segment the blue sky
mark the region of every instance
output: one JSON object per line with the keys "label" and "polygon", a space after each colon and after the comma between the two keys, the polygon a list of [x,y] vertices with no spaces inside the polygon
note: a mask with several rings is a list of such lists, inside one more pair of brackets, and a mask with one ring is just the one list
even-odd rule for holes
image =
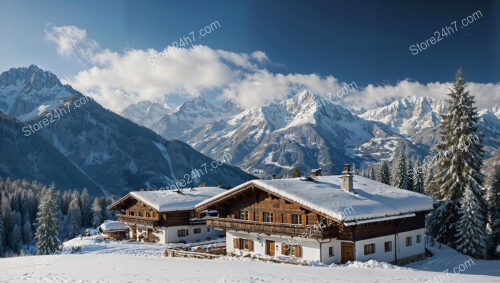
{"label": "blue sky", "polygon": [[[203,93],[219,93],[246,74],[264,70],[274,75],[273,79],[280,79],[276,74],[287,76],[291,74],[318,75],[320,80],[328,81],[328,75],[335,79],[335,83],[325,82],[329,87],[346,82],[355,82],[362,87],[369,85],[396,85],[406,79],[424,84],[451,81],[457,69],[462,66],[468,79],[476,83],[499,83],[500,73],[500,1],[420,1],[327,1],[95,1],[12,1],[0,0],[0,36],[3,42],[0,46],[0,70],[32,64],[36,64],[85,89],[95,89],[100,85],[85,83],[81,73],[94,67],[113,69],[98,62],[96,54],[105,50],[124,57],[131,50],[154,50],[161,51],[171,43],[216,21],[221,27],[202,38],[197,38],[196,44],[204,45],[211,50],[222,50],[238,54],[251,54],[256,51],[265,52],[267,59],[256,63],[257,68],[234,67],[233,59],[221,58],[237,76],[191,88],[184,82],[167,83],[176,91],[166,91],[173,97],[188,92],[192,95]],[[93,58],[89,59],[73,50],[66,56],[57,50],[57,41],[47,39],[53,28],[73,26],[85,32],[85,45],[91,42],[99,46],[92,49]],[[411,54],[409,47],[430,38],[438,30],[479,10],[484,16],[416,55]],[[106,86],[116,93],[129,91],[126,86]],[[240,98],[234,85],[226,96],[235,100]],[[293,78],[295,84],[304,78]],[[92,80],[88,73],[85,79]],[[263,101],[249,104],[255,105]]]}

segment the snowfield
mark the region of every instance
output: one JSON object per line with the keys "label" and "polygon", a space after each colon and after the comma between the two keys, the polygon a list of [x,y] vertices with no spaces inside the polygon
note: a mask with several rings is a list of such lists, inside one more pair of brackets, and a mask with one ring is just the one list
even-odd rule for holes
{"label": "snowfield", "polygon": [[[62,255],[46,256],[34,256],[0,259],[0,282],[222,282],[368,282],[491,282],[500,282],[500,261],[472,260],[446,247],[439,249],[430,247],[435,256],[405,267],[400,267],[385,263],[371,261],[364,263],[356,262],[344,265],[318,266],[303,266],[263,262],[246,258],[223,257],[216,260],[208,260],[185,258],[168,258],[163,256],[163,251],[168,245],[104,241],[97,241],[98,236],[82,238],[77,238],[65,243],[65,249]],[[75,246],[81,246],[81,254],[67,254]],[[207,244],[219,245],[220,241],[213,241]],[[461,274],[453,274],[454,267]]]}

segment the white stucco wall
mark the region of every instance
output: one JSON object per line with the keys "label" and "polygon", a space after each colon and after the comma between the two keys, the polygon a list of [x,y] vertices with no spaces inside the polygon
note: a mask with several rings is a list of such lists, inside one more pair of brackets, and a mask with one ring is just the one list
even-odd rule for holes
{"label": "white stucco wall", "polygon": [[[266,256],[265,244],[266,240],[275,241],[276,248],[275,253],[275,257],[281,257],[281,246],[283,242],[286,243],[298,244],[302,246],[302,259],[309,261],[320,261],[326,264],[337,263],[341,262],[341,241],[334,239],[323,240],[319,241],[315,239],[293,238],[285,236],[275,235],[267,235],[252,233],[230,231],[226,231],[226,250],[228,254],[233,254],[243,256],[249,254],[261,256]],[[424,237],[425,229],[420,229],[398,234],[398,248],[394,242],[394,235],[389,235],[355,242],[355,260],[362,261],[366,261],[372,259],[380,261],[392,262],[395,258],[395,250],[397,247],[397,257],[400,259],[421,254],[425,252],[425,241]],[[250,239],[254,241],[254,252],[234,248],[234,238]],[[370,255],[364,255],[364,245],[375,243],[375,253]],[[385,253],[385,245],[386,240],[392,242],[392,250]],[[412,236],[412,246],[406,247],[404,239],[408,236]],[[416,235],[421,235],[421,243],[416,244]],[[333,247],[334,256],[330,257],[329,254],[329,247]]]}
{"label": "white stucco wall", "polygon": [[[209,238],[213,240],[218,237],[224,235],[224,233],[211,227],[207,227],[206,225],[183,225],[181,226],[173,226],[165,228],[166,233],[165,243],[175,243],[183,241],[188,242],[204,241]],[[178,237],[178,230],[185,229],[189,230],[189,235],[182,237]],[[200,228],[201,232],[197,234],[193,233],[195,228]]]}
{"label": "white stucco wall", "polygon": [[[390,262],[395,260],[395,252],[396,246],[394,242],[395,238],[393,234],[387,236],[379,237],[355,242],[355,259],[359,261],[366,261],[372,259],[383,261]],[[425,229],[420,229],[399,233],[397,236],[397,241],[398,245],[397,250],[397,258],[400,259],[421,254],[425,252],[425,237],[424,239]],[[364,245],[375,243],[375,254],[364,255]],[[389,252],[385,252],[384,243],[387,241],[392,242],[392,250]],[[405,237],[412,236],[412,245],[407,247]],[[417,244],[416,239],[416,235],[421,235],[421,242]]]}
{"label": "white stucco wall", "polygon": [[[316,239],[296,238],[292,238],[287,236],[273,235],[265,235],[253,233],[238,232],[232,231],[226,231],[226,249],[227,253],[231,253],[243,256],[249,254],[260,256],[267,256],[266,251],[265,244],[267,240],[275,242],[275,257],[289,257],[281,254],[281,247],[283,243],[302,246],[302,259],[309,261],[320,261],[320,244]],[[234,239],[237,238],[248,239],[254,241],[254,251],[251,252],[234,248]],[[327,256],[328,254],[328,249],[326,248]]]}

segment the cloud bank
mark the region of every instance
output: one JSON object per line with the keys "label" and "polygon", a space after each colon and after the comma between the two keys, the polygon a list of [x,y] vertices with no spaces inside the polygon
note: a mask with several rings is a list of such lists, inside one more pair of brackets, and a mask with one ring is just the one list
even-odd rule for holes
{"label": "cloud bank", "polygon": [[[152,49],[134,49],[118,52],[103,48],[94,40],[87,36],[86,30],[73,26],[50,26],[45,30],[47,40],[55,45],[57,51],[61,56],[72,57],[88,62],[92,67],[78,73],[67,82],[85,94],[90,96],[106,107],[118,113],[131,104],[143,101],[166,103],[169,97],[173,95],[189,98],[203,95],[207,92],[218,92],[220,99],[232,101],[244,108],[253,108],[284,98],[305,89],[320,95],[334,93],[351,82],[341,82],[332,76],[320,76],[316,74],[290,74],[272,73],[264,67],[271,61],[263,51],[256,51],[250,54],[234,52],[196,45],[187,49],[171,47],[159,51]],[[437,82],[424,84],[408,80],[404,80],[395,85],[369,85],[363,88],[358,88],[335,101],[349,107],[370,109],[394,100],[412,95],[419,96],[428,96],[440,99],[447,99],[446,94],[452,85],[448,82]],[[479,109],[500,104],[500,83],[481,84],[470,82],[469,89],[476,97]]]}

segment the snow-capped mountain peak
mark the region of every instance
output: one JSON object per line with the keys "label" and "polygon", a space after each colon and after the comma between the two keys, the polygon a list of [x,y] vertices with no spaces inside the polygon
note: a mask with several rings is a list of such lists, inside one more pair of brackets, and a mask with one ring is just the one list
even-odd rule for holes
{"label": "snow-capped mountain peak", "polygon": [[8,115],[19,119],[25,121],[47,110],[51,109],[57,105],[66,97],[77,92],[69,86],[63,85],[57,77],[52,73],[41,69],[34,65],[28,67],[18,68],[13,68],[0,74],[0,110]]}

